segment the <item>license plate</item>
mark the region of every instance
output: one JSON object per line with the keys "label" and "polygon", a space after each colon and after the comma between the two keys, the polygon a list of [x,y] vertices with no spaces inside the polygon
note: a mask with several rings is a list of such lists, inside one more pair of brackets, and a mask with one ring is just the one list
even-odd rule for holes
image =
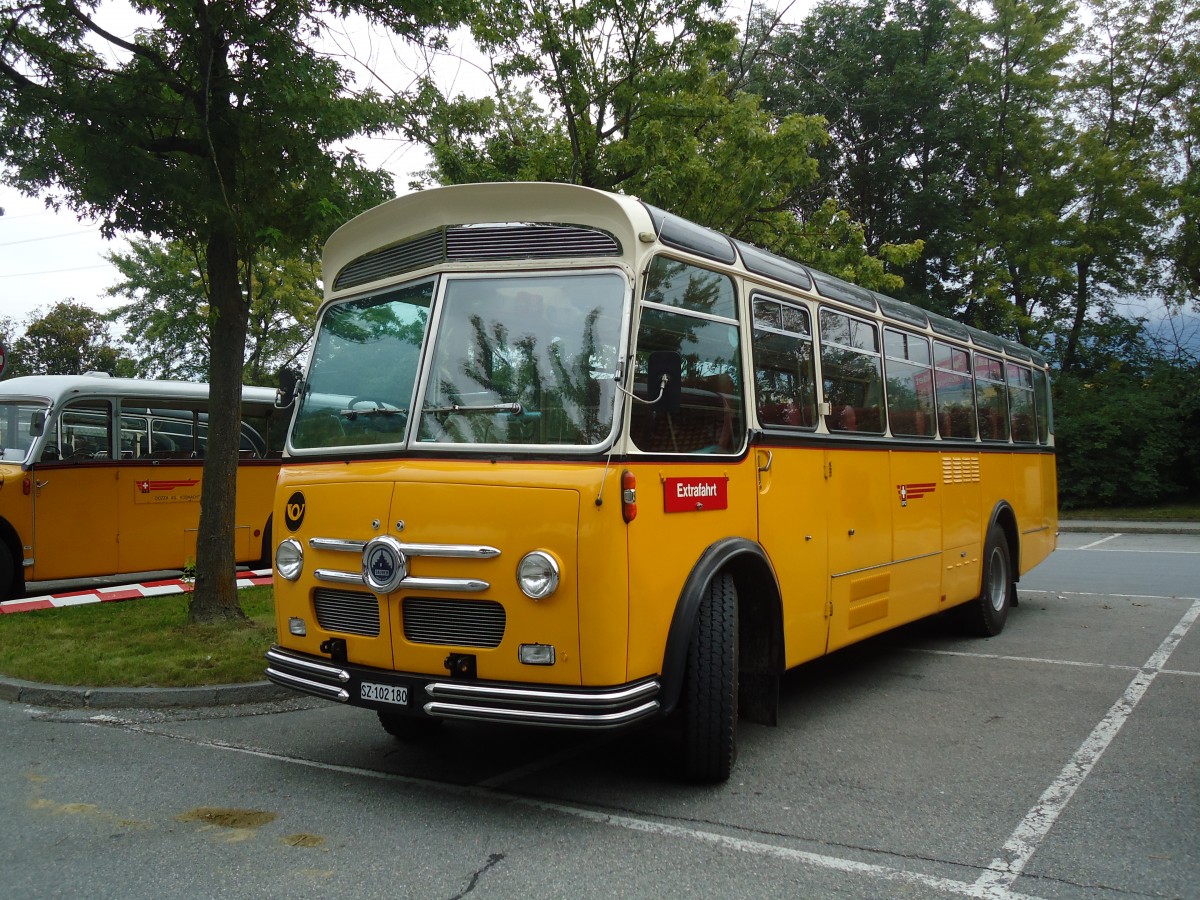
{"label": "license plate", "polygon": [[399,705],[408,705],[408,687],[367,682],[361,682],[360,699]]}

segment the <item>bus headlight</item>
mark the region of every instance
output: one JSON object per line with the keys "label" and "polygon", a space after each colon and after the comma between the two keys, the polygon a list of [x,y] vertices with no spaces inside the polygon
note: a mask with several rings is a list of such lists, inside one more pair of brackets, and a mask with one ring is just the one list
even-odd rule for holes
{"label": "bus headlight", "polygon": [[538,550],[526,554],[520,561],[517,568],[517,581],[522,592],[534,601],[546,598],[555,592],[559,584],[560,572],[558,564],[554,557],[547,552]]}
{"label": "bus headlight", "polygon": [[278,545],[275,555],[275,566],[280,575],[290,581],[295,581],[301,574],[303,567],[303,547],[296,539],[287,538]]}

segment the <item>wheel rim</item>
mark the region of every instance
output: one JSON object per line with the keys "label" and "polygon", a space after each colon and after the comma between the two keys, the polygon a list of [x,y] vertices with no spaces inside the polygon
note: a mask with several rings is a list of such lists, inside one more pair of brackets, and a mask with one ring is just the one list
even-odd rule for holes
{"label": "wheel rim", "polygon": [[1003,552],[997,546],[992,552],[988,565],[988,576],[987,580],[988,594],[988,599],[992,607],[996,612],[1000,612],[1004,607],[1007,594],[1008,578],[1006,561]]}

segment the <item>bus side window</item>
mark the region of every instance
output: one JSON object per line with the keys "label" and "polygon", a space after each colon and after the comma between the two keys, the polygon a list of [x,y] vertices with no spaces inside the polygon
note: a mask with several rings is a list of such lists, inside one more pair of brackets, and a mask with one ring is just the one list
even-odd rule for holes
{"label": "bus side window", "polygon": [[825,419],[827,428],[833,432],[854,432],[880,434],[884,432],[882,377],[878,335],[875,325],[842,313],[822,308],[819,317],[824,395],[830,410]]}
{"label": "bus side window", "polygon": [[112,418],[110,405],[106,400],[74,402],[64,410],[59,418],[56,438],[61,459],[81,462],[107,460],[111,459]]}
{"label": "bus side window", "polygon": [[963,350],[935,340],[934,352],[936,392],[939,432],[942,438],[961,438],[974,440],[977,433],[973,384],[969,354]]}
{"label": "bus side window", "polygon": [[[634,395],[645,402],[657,399],[660,389],[647,383],[649,358],[654,351],[672,351],[682,357],[681,403],[678,411],[666,411],[661,403],[631,402],[631,435],[637,448],[650,453],[733,453],[740,450],[746,437],[746,417],[740,373],[740,341],[736,319],[725,319],[723,314],[735,314],[733,285],[728,277],[660,256],[652,263],[635,358]],[[691,315],[683,310],[717,311],[721,317]]]}
{"label": "bus side window", "polygon": [[933,380],[929,340],[923,337],[891,328],[885,328],[884,335],[888,414],[892,435],[907,437],[933,437]]}
{"label": "bus side window", "polygon": [[816,395],[814,362],[809,314],[806,309],[758,296],[753,303],[755,326],[753,336],[756,407],[760,425],[811,428],[816,424]]}
{"label": "bus side window", "polygon": [[976,352],[975,361],[976,393],[979,424],[979,433],[981,440],[1007,442],[1009,438],[1009,423],[1008,402],[1002,360]]}

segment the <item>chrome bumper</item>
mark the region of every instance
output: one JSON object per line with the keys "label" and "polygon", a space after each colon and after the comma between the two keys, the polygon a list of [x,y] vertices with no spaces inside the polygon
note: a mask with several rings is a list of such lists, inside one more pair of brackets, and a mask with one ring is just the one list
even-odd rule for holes
{"label": "chrome bumper", "polygon": [[[306,693],[355,706],[417,716],[551,726],[588,730],[621,727],[654,715],[660,710],[658,679],[648,679],[624,685],[598,689],[441,679],[339,663],[298,653],[276,646],[268,650],[266,676],[273,682]],[[406,708],[361,698],[360,684],[364,681],[408,686],[410,701]]]}

